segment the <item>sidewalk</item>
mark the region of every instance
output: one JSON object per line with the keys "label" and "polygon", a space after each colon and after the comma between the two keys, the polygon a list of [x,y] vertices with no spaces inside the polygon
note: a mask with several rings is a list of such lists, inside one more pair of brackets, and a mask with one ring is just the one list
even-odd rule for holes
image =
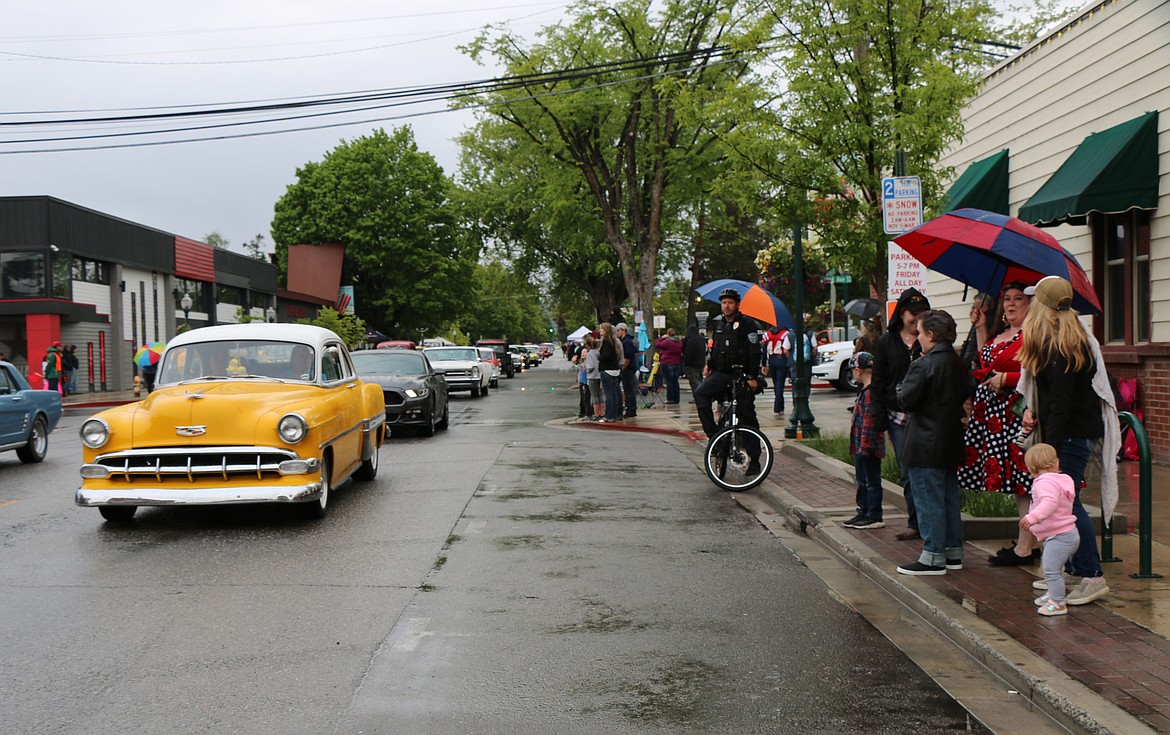
{"label": "sidewalk", "polygon": [[81,392],[63,397],[62,404],[65,409],[103,408],[115,406],[140,400],[148,394],[143,390],[141,396],[135,396],[132,391]]}
{"label": "sidewalk", "polygon": [[[846,479],[852,468],[834,461],[783,435],[787,423],[767,413],[768,403],[758,401],[761,427],[777,450],[775,466],[759,493],[785,516],[788,524],[835,551],[875,584],[917,613],[1032,703],[1075,732],[1102,733],[1170,732],[1170,579],[1132,579],[1139,567],[1137,527],[1137,462],[1121,463],[1119,512],[1127,514],[1133,533],[1116,530],[1113,554],[1122,560],[1104,564],[1111,593],[1094,603],[1071,608],[1068,616],[1049,618],[1035,614],[1033,580],[1042,574],[1039,567],[991,567],[986,558],[1010,539],[967,542],[963,570],[932,577],[910,577],[896,573],[896,565],[915,560],[921,549],[919,541],[897,541],[893,535],[905,526],[905,510],[887,502],[885,509],[886,528],[869,531],[847,530],[839,524],[854,515],[854,485]],[[685,391],[682,405],[639,410],[638,418],[613,424],[571,423],[600,430],[645,431],[702,439],[701,429]],[[1155,515],[1152,572],[1170,574],[1170,522]],[[848,413],[835,409],[815,418],[823,433],[848,432]],[[1170,497],[1170,468],[1154,465],[1154,507]],[[1084,495],[1092,502],[1091,486]]]}

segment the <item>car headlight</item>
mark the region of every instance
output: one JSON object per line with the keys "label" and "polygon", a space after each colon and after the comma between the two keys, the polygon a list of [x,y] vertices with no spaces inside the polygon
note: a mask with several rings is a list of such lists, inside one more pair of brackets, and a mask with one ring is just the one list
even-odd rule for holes
{"label": "car headlight", "polygon": [[819,362],[823,363],[830,362],[836,359],[838,351],[823,351],[818,353],[820,358]]}
{"label": "car headlight", "polygon": [[472,378],[477,379],[480,377],[480,371],[478,367],[473,367],[471,370],[471,374]]}
{"label": "car headlight", "polygon": [[80,430],[80,435],[82,443],[89,448],[93,449],[97,449],[105,445],[109,441],[110,430],[108,425],[103,419],[91,418],[83,423]]}
{"label": "car headlight", "polygon": [[407,389],[404,391],[407,396],[411,398],[421,398],[425,397],[429,394],[429,390],[425,388],[417,390],[413,389]]}
{"label": "car headlight", "polygon": [[277,428],[278,433],[282,440],[289,444],[294,444],[299,442],[307,435],[307,425],[304,419],[300,416],[296,414],[288,414],[281,418],[278,423]]}

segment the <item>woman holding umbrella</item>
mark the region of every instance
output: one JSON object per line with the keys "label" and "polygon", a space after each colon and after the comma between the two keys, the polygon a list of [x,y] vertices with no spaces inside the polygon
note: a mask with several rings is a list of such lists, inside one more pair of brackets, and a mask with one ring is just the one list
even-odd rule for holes
{"label": "woman holding umbrella", "polygon": [[1077,494],[1072,507],[1081,544],[1071,560],[1071,573],[1082,578],[1078,586],[1067,595],[1066,604],[1073,605],[1086,604],[1108,593],[1109,589],[1104,578],[1093,525],[1079,498],[1088,459],[1101,439],[1101,495],[1103,516],[1107,520],[1111,517],[1117,500],[1116,458],[1120,445],[1120,435],[1115,402],[1098,343],[1086,330],[1073,310],[1074,291],[1068,280],[1055,276],[1040,279],[1034,290],[1034,302],[1023,324],[1023,339],[1019,359],[1022,369],[1020,389],[1028,404],[1022,422],[1025,431],[1039,431],[1043,442],[1057,448],[1060,471],[1072,477]]}
{"label": "woman holding umbrella", "polygon": [[[1021,417],[1012,409],[1020,397],[1016,390],[1020,375],[1019,353],[1022,345],[1022,327],[1032,299],[1024,292],[1028,285],[1018,280],[1003,286],[997,318],[992,318],[981,308],[982,302],[978,300],[971,314],[977,331],[978,361],[971,373],[977,383],[964,439],[965,450],[964,463],[959,470],[959,484],[965,489],[978,492],[1000,492],[1014,496],[1020,517],[1028,513],[1031,478],[1024,462],[1024,453],[1015,440],[1021,430]],[[1021,530],[1015,547],[1002,548],[988,560],[994,566],[1033,565],[1038,544],[1033,533]]]}

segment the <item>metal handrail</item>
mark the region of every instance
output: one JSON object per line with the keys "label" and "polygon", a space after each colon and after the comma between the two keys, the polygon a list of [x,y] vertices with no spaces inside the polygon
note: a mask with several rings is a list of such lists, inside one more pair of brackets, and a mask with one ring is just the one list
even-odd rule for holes
{"label": "metal handrail", "polygon": [[1152,573],[1152,466],[1150,446],[1147,434],[1140,420],[1132,412],[1118,412],[1119,419],[1130,426],[1138,445],[1139,457],[1139,572],[1129,576],[1138,579],[1148,579],[1161,578],[1163,575]]}

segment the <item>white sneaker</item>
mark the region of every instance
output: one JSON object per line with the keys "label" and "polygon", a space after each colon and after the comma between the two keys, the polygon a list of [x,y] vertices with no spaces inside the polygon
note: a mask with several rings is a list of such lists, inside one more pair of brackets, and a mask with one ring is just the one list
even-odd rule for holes
{"label": "white sneaker", "polygon": [[1047,604],[1050,600],[1050,597],[1047,593],[1043,595],[1034,599],[1034,604],[1039,607]]}
{"label": "white sneaker", "polygon": [[1067,597],[1065,602],[1069,605],[1083,605],[1093,601],[1103,596],[1109,592],[1109,588],[1103,576],[1094,578],[1084,577],[1079,584]]}

